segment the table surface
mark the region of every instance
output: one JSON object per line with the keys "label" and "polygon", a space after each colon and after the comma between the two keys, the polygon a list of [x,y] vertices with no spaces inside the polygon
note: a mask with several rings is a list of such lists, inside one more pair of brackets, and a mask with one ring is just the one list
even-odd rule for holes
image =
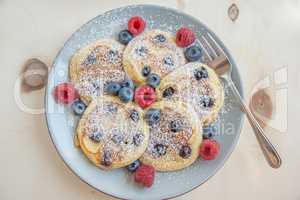
{"label": "table surface", "polygon": [[[211,28],[221,39],[226,45],[235,59],[241,74],[247,100],[257,86],[268,84],[273,88],[276,110],[270,125],[274,128],[269,130],[267,134],[282,156],[283,164],[281,168],[276,170],[269,167],[265,161],[249,124],[246,120],[238,145],[226,164],[211,180],[197,189],[176,199],[199,199],[200,195],[203,199],[216,200],[223,199],[227,200],[238,199],[250,200],[254,199],[275,200],[300,200],[300,194],[299,187],[300,151],[296,149],[300,141],[300,135],[296,124],[298,120],[297,114],[300,109],[298,94],[300,86],[300,70],[295,69],[300,66],[299,54],[300,50],[300,0],[254,0],[250,1],[228,0],[176,0],[145,0],[141,1],[117,0],[106,1],[96,0],[83,1],[77,0],[54,0],[50,1],[42,0],[0,0],[0,65],[2,69],[0,76],[0,87],[3,95],[0,101],[2,106],[1,119],[2,132],[0,142],[0,199],[6,200],[53,199],[80,200],[113,199],[96,191],[79,180],[64,164],[56,152],[49,137],[43,114],[31,114],[24,112],[24,108],[43,108],[43,90],[19,94],[19,74],[23,64],[28,58],[35,57],[41,59],[50,66],[55,56],[64,43],[75,30],[90,19],[108,10],[129,4],[148,3],[177,8],[199,19]],[[232,3],[236,3],[241,13],[234,23],[228,18],[227,9]],[[25,105],[21,106],[15,97],[20,97]]]}

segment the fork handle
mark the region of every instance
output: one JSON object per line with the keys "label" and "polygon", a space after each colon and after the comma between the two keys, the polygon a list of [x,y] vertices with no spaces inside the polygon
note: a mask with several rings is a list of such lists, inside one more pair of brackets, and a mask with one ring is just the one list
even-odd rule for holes
{"label": "fork handle", "polygon": [[273,168],[279,168],[281,165],[281,159],[278,153],[275,148],[266,136],[263,129],[259,124],[255,118],[252,113],[246,105],[244,101],[236,87],[231,78],[227,78],[227,80],[228,84],[239,101],[240,104],[248,119],[248,120],[252,127],[259,144],[261,148],[265,158],[270,166]]}

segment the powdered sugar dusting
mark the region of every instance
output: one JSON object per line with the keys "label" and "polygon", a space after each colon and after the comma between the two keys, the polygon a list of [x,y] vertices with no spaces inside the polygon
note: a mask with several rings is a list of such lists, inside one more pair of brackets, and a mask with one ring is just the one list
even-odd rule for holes
{"label": "powdered sugar dusting", "polygon": [[[94,134],[100,134],[99,145],[103,146],[102,147],[102,151],[98,153],[108,152],[108,151],[112,157],[112,160],[119,161],[127,158],[135,153],[136,149],[140,147],[144,140],[143,127],[141,123],[135,122],[129,117],[131,110],[125,109],[123,105],[107,101],[103,101],[97,105],[93,111],[87,116],[85,127],[85,132],[89,137]],[[136,137],[139,137],[139,143],[136,142]]]}
{"label": "powdered sugar dusting", "polygon": [[[135,37],[129,44],[126,50],[129,54],[125,53],[128,58],[127,58],[135,68],[141,71],[144,66],[149,66],[153,72],[159,74],[162,78],[166,75],[184,64],[185,64],[185,60],[182,49],[177,47],[174,41],[172,36],[168,33],[158,30],[151,30],[153,31],[143,33],[139,36]],[[156,38],[160,36],[160,40]]]}
{"label": "powdered sugar dusting", "polygon": [[110,82],[120,82],[124,80],[126,75],[124,71],[116,70],[103,70],[97,67],[97,68],[81,71],[79,77],[80,77],[79,81],[75,86],[81,96],[87,96],[93,98],[91,99],[95,99],[98,97],[104,95],[102,94],[106,94],[106,89],[105,91],[106,85]]}
{"label": "powdered sugar dusting", "polygon": [[[154,158],[158,158],[160,155],[157,150],[156,145],[162,145],[166,148],[167,154],[169,158],[175,158],[171,156],[175,154],[179,155],[178,154],[183,145],[187,145],[189,140],[192,135],[192,127],[191,123],[188,119],[183,113],[179,113],[169,108],[164,108],[161,112],[161,117],[159,123],[155,124],[150,127],[150,140],[146,152]],[[177,132],[173,132],[170,127],[171,122],[175,121],[180,121],[181,129]]]}
{"label": "powdered sugar dusting", "polygon": [[103,68],[112,67],[120,68],[122,64],[122,53],[118,50],[114,48],[110,48],[106,46],[97,46],[97,47],[93,49],[93,50],[86,58],[81,65],[84,68],[95,65],[99,65]]}
{"label": "powdered sugar dusting", "polygon": [[79,64],[77,72],[78,78],[80,80],[75,80],[75,86],[79,92],[80,95],[89,97],[93,99],[102,95],[105,94],[105,87],[108,82],[116,81],[117,82],[124,80],[125,76],[125,73],[123,69],[122,64],[123,51],[124,47],[120,44],[115,41],[109,40],[104,40],[96,45],[83,60],[82,63],[76,63]]}
{"label": "powdered sugar dusting", "polygon": [[184,67],[180,69],[179,73],[175,71],[175,74],[170,74],[168,78],[168,84],[163,86],[163,90],[171,87],[175,90],[173,95],[170,97],[166,97],[167,99],[170,98],[174,100],[180,100],[186,102],[190,105],[192,105],[194,109],[198,115],[200,119],[210,116],[216,108],[216,102],[220,96],[217,96],[223,93],[217,90],[223,90],[223,88],[216,87],[211,81],[212,81],[210,77],[206,78],[202,78],[200,81],[195,78],[195,70],[199,68],[189,65]]}
{"label": "powdered sugar dusting", "polygon": [[[184,84],[183,89],[182,87],[182,92],[175,94],[175,98],[177,95],[178,99],[179,99],[183,100],[193,106],[200,119],[206,116],[210,115],[214,107],[214,106],[208,107],[210,106],[204,106],[203,104],[203,100],[204,102],[205,98],[209,98],[213,99],[214,102],[216,98],[217,98],[216,93],[210,86],[207,81],[203,80],[204,81],[198,81],[196,80],[192,77],[190,77],[190,81],[188,84]],[[178,82],[180,81],[179,79]]]}

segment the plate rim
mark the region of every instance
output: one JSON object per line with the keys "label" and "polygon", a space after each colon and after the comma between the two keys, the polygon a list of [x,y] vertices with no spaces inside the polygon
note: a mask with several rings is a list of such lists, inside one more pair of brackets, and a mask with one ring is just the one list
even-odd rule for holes
{"label": "plate rim", "polygon": [[[127,5],[115,8],[109,10],[99,14],[83,24],[72,33],[64,43],[56,55],[52,63],[49,72],[49,76],[57,62],[58,58],[61,54],[66,45],[81,28],[86,25],[92,22],[100,16],[104,15],[115,10],[119,10],[133,7],[149,7],[169,10],[177,14],[185,16],[193,19],[198,22],[205,27],[205,29],[209,31],[221,46],[228,54],[227,55],[232,62],[231,64],[235,67],[235,71],[238,77],[236,77],[240,87],[238,89],[242,98],[244,98],[244,88],[240,73],[233,58],[232,57],[230,52],[223,43],[209,27],[201,21],[195,17],[177,9],[165,6],[153,4],[130,4],[132,5]],[[48,102],[49,84],[50,80],[48,76],[47,85],[45,89],[44,98],[45,111],[44,113],[46,121],[46,125],[52,143],[57,153],[63,162],[72,173],[78,177],[81,181],[97,191],[114,198],[119,199],[130,200],[119,196],[105,192],[90,183],[84,178],[76,172],[71,167],[62,155],[62,154],[58,148],[56,143],[53,138],[52,132],[53,130],[49,124],[48,109]],[[176,195],[165,198],[166,199],[171,199],[182,196],[196,189],[205,183],[214,176],[223,168],[226,163],[236,147],[239,140],[244,122],[245,116],[241,114],[241,120],[236,132],[237,132],[236,136],[228,152],[225,157],[215,169],[204,181],[184,192],[180,193]]]}

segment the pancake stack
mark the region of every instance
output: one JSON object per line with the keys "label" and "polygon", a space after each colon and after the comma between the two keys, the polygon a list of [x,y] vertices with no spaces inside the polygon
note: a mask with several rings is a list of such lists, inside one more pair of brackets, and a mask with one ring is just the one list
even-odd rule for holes
{"label": "pancake stack", "polygon": [[[170,33],[158,30],[151,30],[135,37],[125,46],[112,39],[105,39],[94,42],[78,50],[71,60],[69,65],[70,79],[77,89],[81,99],[87,107],[78,124],[75,139],[77,144],[90,161],[101,169],[109,170],[124,167],[139,159],[142,163],[153,166],[158,171],[171,171],[183,169],[194,163],[198,156],[198,150],[202,140],[202,126],[207,126],[216,120],[219,111],[223,104],[224,94],[222,86],[218,77],[212,69],[200,62],[188,62],[185,58],[183,48],[177,46],[174,37]],[[155,90],[157,97],[157,102],[144,110],[137,104],[133,102],[125,103],[107,93],[105,89],[107,84],[111,82],[120,82],[129,78],[133,80],[136,86],[146,84],[146,77],[143,71],[145,67],[153,73],[157,74],[161,79],[160,85]],[[154,123],[149,122],[147,113],[154,110],[159,114],[159,119]]]}

